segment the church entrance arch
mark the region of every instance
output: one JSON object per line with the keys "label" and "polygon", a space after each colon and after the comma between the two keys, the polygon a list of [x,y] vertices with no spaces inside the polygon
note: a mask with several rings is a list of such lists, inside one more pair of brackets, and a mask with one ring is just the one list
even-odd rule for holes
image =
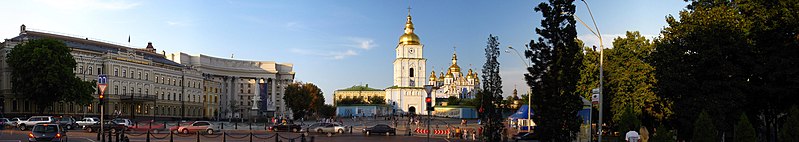
{"label": "church entrance arch", "polygon": [[413,114],[411,115],[415,114],[416,108],[414,106],[410,106],[408,109],[409,114]]}

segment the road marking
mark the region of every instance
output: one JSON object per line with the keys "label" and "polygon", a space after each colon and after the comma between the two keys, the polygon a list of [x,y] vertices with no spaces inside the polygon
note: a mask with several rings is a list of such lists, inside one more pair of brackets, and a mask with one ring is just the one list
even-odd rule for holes
{"label": "road marking", "polygon": [[21,140],[0,140],[0,142],[21,142]]}

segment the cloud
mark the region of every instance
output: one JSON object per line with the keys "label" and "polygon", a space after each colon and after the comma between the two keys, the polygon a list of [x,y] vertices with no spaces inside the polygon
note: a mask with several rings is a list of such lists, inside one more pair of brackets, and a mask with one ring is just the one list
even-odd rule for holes
{"label": "cloud", "polygon": [[124,0],[112,0],[108,1],[94,0],[38,0],[38,2],[43,3],[49,6],[57,9],[74,10],[125,10],[137,7],[140,3],[129,2]]}
{"label": "cloud", "polygon": [[343,59],[347,57],[358,55],[358,53],[354,50],[349,49],[344,51],[331,51],[313,50],[294,48],[293,48],[289,51],[297,54],[315,56],[319,56],[325,58],[338,60]]}
{"label": "cloud", "polygon": [[[578,37],[577,38],[583,41],[585,45],[586,46],[590,47],[595,45],[595,46],[599,47],[600,45],[599,39],[595,35],[591,34],[581,34],[583,35],[578,35]],[[612,42],[613,42],[615,38],[622,37],[626,37],[626,33],[617,33],[615,34],[606,34],[602,35],[604,47],[607,48],[613,48],[613,46]],[[642,36],[651,41],[656,37],[659,35],[651,35],[643,34]]]}
{"label": "cloud", "polygon": [[374,40],[367,38],[352,37],[348,38],[350,41],[355,42],[351,45],[349,45],[347,46],[359,48],[361,49],[368,50],[372,48],[377,46],[378,45],[374,43]]}

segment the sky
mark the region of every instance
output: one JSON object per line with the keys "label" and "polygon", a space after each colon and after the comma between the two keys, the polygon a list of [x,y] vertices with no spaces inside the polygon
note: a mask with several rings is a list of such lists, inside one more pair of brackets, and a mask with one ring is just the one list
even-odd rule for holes
{"label": "sky", "polygon": [[[19,1],[4,1],[1,7],[0,38],[8,39],[18,35],[20,25],[25,24],[29,29],[94,39],[143,49],[150,41],[158,51],[164,50],[168,53],[183,52],[194,55],[201,54],[210,56],[243,60],[273,61],[294,64],[295,81],[314,83],[322,89],[328,104],[332,103],[333,91],[357,85],[368,85],[373,88],[383,89],[392,85],[392,63],[395,57],[394,49],[403,30],[409,6],[416,32],[424,46],[424,55],[427,60],[427,70],[441,71],[448,66],[453,52],[457,52],[459,66],[464,70],[472,69],[482,75],[481,68],[486,59],[484,51],[489,34],[498,37],[502,51],[499,58],[504,95],[510,95],[515,87],[522,94],[530,90],[523,79],[525,64],[510,46],[523,52],[524,46],[537,36],[535,28],[540,27],[541,13],[533,11],[542,0],[481,1],[477,0],[445,0],[423,1],[395,0],[274,0],[267,1],[211,0],[192,1],[186,0],[143,0],[139,1],[119,0],[41,0]],[[639,31],[646,37],[655,38],[666,25],[665,18],[668,14],[676,17],[687,3],[681,0],[586,0],[591,10],[602,35],[605,47],[612,48],[612,39],[629,31]],[[578,25],[578,37],[588,45],[599,45],[599,40],[584,26]],[[576,1],[576,16],[590,24],[591,18],[584,3]]]}

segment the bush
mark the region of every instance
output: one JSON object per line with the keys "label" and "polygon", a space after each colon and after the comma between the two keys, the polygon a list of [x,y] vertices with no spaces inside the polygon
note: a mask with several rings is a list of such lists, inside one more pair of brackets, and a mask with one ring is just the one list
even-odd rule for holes
{"label": "bush", "polygon": [[654,135],[653,136],[650,140],[650,141],[655,142],[672,142],[676,141],[673,139],[674,134],[671,131],[671,130],[662,125],[660,125],[656,130]]}
{"label": "bush", "polygon": [[718,142],[716,134],[716,130],[712,120],[710,116],[706,111],[702,111],[694,124],[693,141],[696,142]]}
{"label": "bush", "polygon": [[779,140],[785,142],[795,142],[799,141],[799,109],[795,106],[790,109],[789,117],[788,115],[788,117],[783,125],[781,130],[779,134]]}
{"label": "bush", "polygon": [[756,140],[755,131],[752,125],[749,121],[749,120],[745,114],[742,114],[739,121],[735,126],[734,131],[734,141],[737,142],[755,142]]}
{"label": "bush", "polygon": [[633,110],[629,107],[627,108],[626,108],[621,117],[618,123],[618,128],[619,132],[623,135],[630,131],[635,131],[639,130],[641,123],[637,116],[635,114]]}

